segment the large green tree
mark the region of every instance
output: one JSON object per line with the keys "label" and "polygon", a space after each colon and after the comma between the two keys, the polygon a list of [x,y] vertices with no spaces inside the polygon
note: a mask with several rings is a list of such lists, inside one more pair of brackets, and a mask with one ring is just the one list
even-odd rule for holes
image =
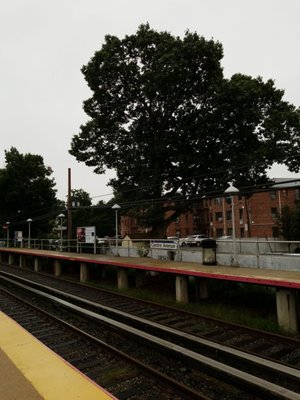
{"label": "large green tree", "polygon": [[[102,47],[82,70],[86,80],[92,92],[92,97],[84,102],[84,109],[90,119],[72,139],[70,153],[100,174],[109,168],[115,169],[117,177],[109,181],[120,201],[135,202],[139,208],[145,206],[140,216],[145,225],[165,225],[166,199],[194,197],[211,191],[224,190],[229,180],[240,186],[266,181],[266,169],[276,161],[289,163],[291,168],[298,171],[299,165],[287,159],[288,149],[293,146],[293,151],[297,153],[299,134],[299,111],[283,100],[283,91],[276,89],[272,80],[265,82],[261,79],[237,74],[228,79],[224,78],[221,63],[223,55],[222,45],[212,40],[206,40],[195,33],[187,32],[182,39],[165,32],[156,32],[147,25],[141,25],[136,33],[121,39],[114,36],[107,36]],[[184,200],[167,204],[176,211],[169,216],[176,218],[187,204]],[[144,204],[138,200],[147,200]]]}
{"label": "large green tree", "polygon": [[43,158],[39,155],[29,154],[21,154],[16,148],[12,147],[9,151],[5,151],[5,167],[0,170],[0,216],[2,224],[9,220],[13,229],[27,232],[28,226],[27,219],[31,218],[33,221],[31,225],[32,232],[32,236],[37,236],[45,233],[51,229],[48,222],[51,217],[60,207],[56,197],[55,183],[53,178],[51,178],[52,172],[51,168],[44,165]]}

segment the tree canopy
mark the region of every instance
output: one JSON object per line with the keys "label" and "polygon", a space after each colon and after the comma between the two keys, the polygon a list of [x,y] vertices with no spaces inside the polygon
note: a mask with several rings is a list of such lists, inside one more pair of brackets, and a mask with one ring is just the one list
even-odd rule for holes
{"label": "tree canopy", "polygon": [[113,236],[115,231],[115,218],[114,213],[111,208],[114,201],[113,199],[106,203],[100,200],[96,205],[92,206],[92,199],[88,193],[81,189],[74,189],[71,191],[72,207],[71,211],[72,215],[72,233],[74,238],[76,235],[76,231],[77,227],[84,226],[95,226],[96,230],[96,235],[99,237],[109,236]]}
{"label": "tree canopy", "polygon": [[[84,102],[84,109],[90,120],[80,128],[79,134],[73,136],[70,152],[79,161],[93,167],[96,173],[103,174],[108,167],[116,170],[116,177],[109,182],[120,201],[134,201],[151,199],[152,203],[148,202],[143,211],[145,226],[164,221],[164,209],[161,203],[154,203],[158,199],[170,199],[177,195],[184,198],[225,189],[229,180],[238,186],[246,186],[267,181],[266,171],[275,162],[284,163],[293,171],[299,171],[298,153],[299,149],[300,111],[283,99],[284,92],[275,88],[273,80],[264,81],[260,78],[236,74],[229,79],[224,78],[221,64],[223,49],[219,42],[205,39],[196,33],[186,32],[183,38],[173,36],[166,32],[155,32],[148,24],[140,26],[135,34],[126,36],[122,39],[108,35],[102,47],[81,70],[92,92],[92,97]],[[173,218],[181,212],[187,203],[172,203],[171,207],[178,206]]]}
{"label": "tree canopy", "polygon": [[51,178],[52,171],[50,167],[45,166],[43,159],[40,155],[26,154],[19,153],[17,149],[13,147],[8,151],[5,151],[5,159],[6,163],[5,168],[0,170],[0,190],[1,194],[0,201],[0,217],[3,223],[10,221],[12,225],[16,224],[17,230],[22,230],[22,226],[27,230],[27,218],[36,219],[32,225],[32,234],[36,235],[42,232],[47,232],[50,228],[48,224],[49,217],[44,219],[43,216],[47,215],[58,207],[56,196],[55,183],[53,178]]}
{"label": "tree canopy", "polygon": [[281,225],[282,235],[285,240],[299,240],[300,238],[300,209],[299,205],[294,209],[289,208],[291,207],[285,206],[283,207],[282,212],[280,218]]}

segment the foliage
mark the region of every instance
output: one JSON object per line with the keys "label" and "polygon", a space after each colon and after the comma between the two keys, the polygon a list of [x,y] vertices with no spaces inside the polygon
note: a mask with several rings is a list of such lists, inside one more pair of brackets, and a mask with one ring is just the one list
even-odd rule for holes
{"label": "foliage", "polygon": [[97,205],[92,206],[92,200],[87,192],[81,189],[75,189],[71,191],[72,203],[72,236],[76,238],[76,228],[80,226],[95,226],[96,230],[96,234],[98,237],[109,236],[113,236],[115,233],[115,225],[114,214],[110,207],[113,206],[109,203],[105,204],[103,201],[99,201]]}
{"label": "foliage", "polygon": [[92,201],[88,193],[81,189],[72,189],[71,192],[71,201],[72,209],[71,207],[72,229],[72,237],[76,237],[76,228],[82,226],[91,226],[89,221],[90,217],[90,210],[83,207],[91,207]]}
{"label": "foliage", "polygon": [[137,250],[138,256],[141,257],[147,257],[149,253],[149,248],[141,247],[140,246]]}
{"label": "foliage", "polygon": [[[70,153],[85,164],[93,167],[96,173],[104,173],[107,168],[115,169],[117,177],[109,182],[119,199],[127,202],[138,209],[135,213],[146,226],[168,224],[164,217],[167,210],[174,210],[168,216],[174,220],[189,204],[181,200],[214,191],[224,191],[228,181],[244,186],[267,181],[266,169],[276,161],[285,163],[296,172],[300,167],[289,154],[296,154],[299,147],[299,111],[283,100],[283,91],[275,89],[272,79],[264,83],[262,79],[237,74],[228,79],[224,79],[221,64],[223,52],[221,43],[203,39],[197,33],[186,32],[182,39],[165,32],[156,32],[147,25],[141,25],[136,34],[121,39],[107,35],[102,47],[82,70],[93,96],[84,102],[84,109],[90,119],[72,139]],[[169,202],[166,208],[164,200],[178,198],[176,202]],[[294,152],[288,153],[292,144]]]}
{"label": "foliage", "polygon": [[92,201],[89,194],[82,189],[75,189],[71,190],[72,205],[75,207],[78,206],[78,207],[83,206],[90,206],[92,205]]}
{"label": "foliage", "polygon": [[281,222],[282,232],[284,239],[289,240],[300,240],[300,206],[296,207],[296,209],[292,209],[288,206],[284,206],[282,210],[280,221]]}
{"label": "foliage", "polygon": [[49,232],[51,228],[48,223],[49,218],[55,211],[60,209],[59,203],[56,199],[55,181],[51,177],[52,171],[50,167],[45,166],[43,159],[40,155],[24,154],[19,153],[17,149],[13,147],[9,151],[5,151],[5,159],[6,163],[5,168],[0,170],[0,190],[1,194],[0,201],[0,217],[3,223],[9,220],[14,230],[23,230],[27,233],[28,227],[27,219],[31,218],[33,222],[31,227],[33,236],[37,237],[43,232]]}
{"label": "foliage", "polygon": [[111,201],[104,203],[103,201],[99,201],[93,209],[91,219],[91,224],[96,227],[96,232],[98,237],[113,236],[115,235],[115,213],[111,208],[113,204]]}

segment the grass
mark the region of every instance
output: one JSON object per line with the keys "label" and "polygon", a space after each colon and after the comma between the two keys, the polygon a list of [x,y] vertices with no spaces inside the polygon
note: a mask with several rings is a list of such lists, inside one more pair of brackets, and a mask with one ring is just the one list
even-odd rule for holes
{"label": "grass", "polygon": [[[195,287],[193,280],[189,282],[190,303],[186,304],[178,303],[175,299],[175,278],[167,274],[160,274],[154,277],[148,277],[147,285],[140,289],[134,288],[134,274],[129,277],[131,288],[122,291],[123,294],[141,299],[155,302],[181,309],[198,314],[216,318],[225,321],[243,325],[253,328],[280,334],[288,334],[278,328],[276,312],[276,294],[275,289],[261,286],[213,280],[208,280],[208,286],[209,298],[196,302],[194,297]],[[111,290],[118,291],[115,285],[116,279],[106,279],[104,280],[91,282],[91,284]]]}

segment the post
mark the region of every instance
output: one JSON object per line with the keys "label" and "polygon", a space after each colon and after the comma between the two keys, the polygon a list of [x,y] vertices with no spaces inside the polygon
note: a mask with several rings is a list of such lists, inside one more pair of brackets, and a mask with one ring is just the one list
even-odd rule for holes
{"label": "post", "polygon": [[118,255],[118,211],[121,207],[117,204],[116,203],[113,207],[112,205],[112,209],[115,210],[115,221],[116,237],[116,255]]}
{"label": "post", "polygon": [[58,217],[60,220],[60,251],[62,251],[63,245],[62,238],[63,240],[62,232],[63,230],[62,221],[64,217],[64,213],[63,215],[62,213],[58,215]]}
{"label": "post", "polygon": [[235,214],[234,201],[234,197],[235,196],[231,195],[231,199],[232,213],[232,227],[233,245],[233,265],[235,265],[237,264],[237,260],[236,243],[236,238],[235,221]]}
{"label": "post", "polygon": [[8,220],[5,225],[7,226],[7,247],[9,247],[9,227],[10,223]]}
{"label": "post", "polygon": [[30,218],[27,219],[28,225],[28,248],[31,248],[31,243],[30,245],[31,239],[31,225],[32,219]]}
{"label": "post", "polygon": [[235,218],[234,199],[234,195],[235,195],[240,192],[239,191],[237,188],[235,188],[231,183],[230,186],[226,189],[224,193],[230,195],[231,202],[232,218],[232,227],[233,247],[233,256],[232,265],[234,266],[238,266],[237,258],[236,245],[236,237],[235,222]]}
{"label": "post", "polygon": [[116,226],[116,252],[118,255],[118,211],[116,208],[115,218],[116,216],[116,224],[115,222]]}
{"label": "post", "polygon": [[72,231],[72,213],[71,208],[72,204],[71,191],[71,168],[68,168],[68,192],[67,211],[67,232],[68,238],[68,251],[71,251],[71,247]]}

